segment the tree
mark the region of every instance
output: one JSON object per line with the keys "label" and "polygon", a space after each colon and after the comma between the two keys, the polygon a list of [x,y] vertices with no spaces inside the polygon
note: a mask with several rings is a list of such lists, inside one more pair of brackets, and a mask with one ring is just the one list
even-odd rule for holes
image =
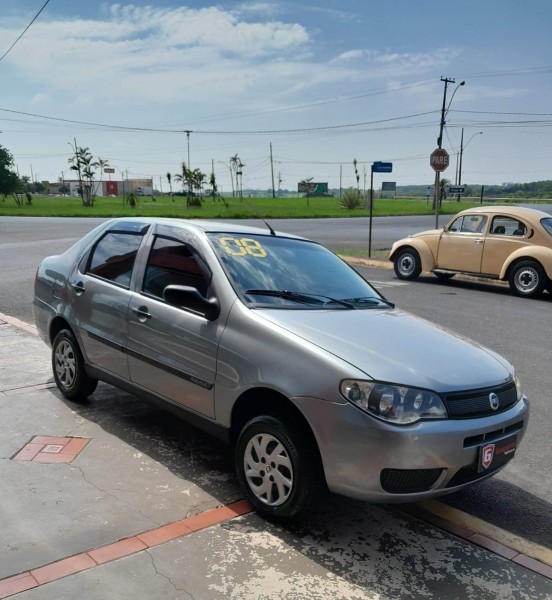
{"label": "tree", "polygon": [[440,179],[440,202],[441,204],[443,200],[447,198],[447,193],[446,188],[451,185],[451,181],[445,178],[441,178],[443,179]]}
{"label": "tree", "polygon": [[234,184],[234,179],[232,179],[232,183],[233,197],[235,196],[235,190],[239,192],[238,174],[240,170],[241,161],[237,153],[236,155],[230,157],[230,164],[231,178],[235,176],[235,187]]}
{"label": "tree", "polygon": [[[105,160],[99,157],[98,157],[96,161],[94,162],[92,166],[100,168],[99,169],[100,173],[98,182],[99,182],[101,188],[102,177],[104,172],[105,168],[110,166],[108,161],[106,158]],[[93,188],[93,193],[92,202],[96,196],[96,192],[97,188]]]}
{"label": "tree", "polygon": [[13,157],[9,151],[0,145],[0,194],[5,197],[9,195],[12,195],[17,205],[22,207],[23,201],[20,195],[23,189],[23,184],[16,173],[10,169],[13,167]]}
{"label": "tree", "polygon": [[[173,196],[172,183],[172,177],[170,172],[167,172],[166,177],[169,184],[171,198]],[[174,201],[174,198],[173,199]]]}
{"label": "tree", "polygon": [[218,188],[215,174],[214,170],[213,170],[210,175],[209,179],[209,183],[211,191],[212,200],[214,204],[214,201],[215,197],[217,197],[218,193]]}
{"label": "tree", "polygon": [[201,174],[203,178],[205,177],[198,168],[194,172],[188,167],[184,161],[181,164],[181,173],[175,174],[173,177],[175,181],[179,181],[182,185],[183,189],[187,187],[187,206],[197,205],[201,205],[201,200],[194,201],[193,198],[194,194],[193,190],[195,186],[197,189],[199,174]]}
{"label": "tree", "polygon": [[79,193],[81,197],[83,206],[91,206],[93,202],[92,197],[92,181],[94,173],[93,168],[93,158],[88,147],[77,147],[75,143],[74,155],[67,160],[71,165],[70,169],[75,171],[78,173],[79,185]]}

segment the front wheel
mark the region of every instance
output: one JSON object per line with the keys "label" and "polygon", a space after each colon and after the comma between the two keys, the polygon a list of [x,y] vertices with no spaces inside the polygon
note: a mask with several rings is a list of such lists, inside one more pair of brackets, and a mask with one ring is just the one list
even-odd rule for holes
{"label": "front wheel", "polygon": [[418,252],[412,248],[405,248],[397,252],[393,262],[395,274],[399,279],[408,280],[414,280],[421,274],[421,261]]}
{"label": "front wheel", "polygon": [[63,329],[56,336],[52,345],[52,363],[54,378],[57,386],[61,393],[67,398],[75,402],[84,401],[87,397],[93,393],[97,385],[98,381],[89,377],[86,373],[84,367],[84,360],[76,339],[73,333],[68,329]]}
{"label": "front wheel", "polygon": [[509,279],[509,284],[512,291],[517,295],[524,297],[537,297],[545,289],[547,282],[546,274],[540,264],[531,260],[526,260],[518,263],[513,266],[510,272]]}
{"label": "front wheel", "polygon": [[276,417],[265,415],[253,418],[241,429],[236,448],[236,467],[239,480],[248,500],[262,516],[275,521],[289,521],[297,518],[316,503],[322,489],[318,455],[304,432]]}

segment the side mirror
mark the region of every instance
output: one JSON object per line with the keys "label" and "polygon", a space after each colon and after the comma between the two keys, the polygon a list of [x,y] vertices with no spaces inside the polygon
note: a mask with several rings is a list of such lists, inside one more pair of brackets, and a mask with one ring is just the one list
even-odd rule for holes
{"label": "side mirror", "polygon": [[204,298],[196,288],[188,286],[170,285],[164,289],[163,294],[164,300],[169,304],[176,307],[188,309],[204,316],[207,320],[212,321],[216,319],[220,312],[220,307],[217,298]]}

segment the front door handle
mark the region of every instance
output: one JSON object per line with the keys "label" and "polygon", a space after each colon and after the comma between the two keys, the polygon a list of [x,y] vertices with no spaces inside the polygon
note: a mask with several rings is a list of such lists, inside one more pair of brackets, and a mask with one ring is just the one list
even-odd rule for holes
{"label": "front door handle", "polygon": [[148,310],[146,306],[140,306],[140,307],[132,309],[134,313],[138,316],[138,320],[141,322],[145,322],[147,319],[151,318],[151,315]]}
{"label": "front door handle", "polygon": [[484,243],[484,240],[482,239],[478,239],[474,240],[475,245],[476,244],[480,244]]}

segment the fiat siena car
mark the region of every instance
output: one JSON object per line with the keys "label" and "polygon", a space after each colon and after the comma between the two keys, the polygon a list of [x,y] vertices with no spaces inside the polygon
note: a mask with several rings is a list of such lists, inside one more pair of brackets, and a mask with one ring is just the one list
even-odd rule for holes
{"label": "fiat siena car", "polygon": [[441,279],[447,279],[458,273],[474,275],[508,282],[512,291],[518,295],[528,297],[537,297],[545,288],[552,294],[552,215],[528,208],[498,206],[468,209],[459,213],[442,229],[421,232],[393,243],[390,255],[396,275],[401,279],[416,279],[422,271],[432,272]]}
{"label": "fiat siena car", "polygon": [[205,221],[136,218],[109,220],[61,255],[44,259],[37,270],[33,313],[40,335],[52,348],[53,375],[62,395],[77,402],[92,394],[98,379],[160,404],[234,445],[238,478],[249,501],[262,514],[277,521],[297,517],[326,489],[351,497],[380,502],[412,501],[453,491],[498,472],[511,459],[526,430],[530,408],[510,364],[494,352],[395,308],[353,269],[318,243],[265,230]]}

